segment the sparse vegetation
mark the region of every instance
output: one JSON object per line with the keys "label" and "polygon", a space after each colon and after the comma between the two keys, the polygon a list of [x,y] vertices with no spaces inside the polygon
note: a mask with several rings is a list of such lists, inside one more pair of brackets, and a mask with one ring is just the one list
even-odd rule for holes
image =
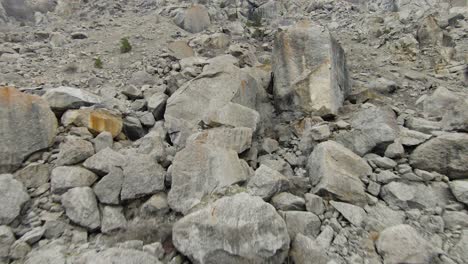
{"label": "sparse vegetation", "polygon": [[132,47],[128,39],[128,38],[124,37],[126,38],[122,38],[120,42],[121,46],[120,44],[120,49],[121,53],[127,53],[131,51],[132,49]]}
{"label": "sparse vegetation", "polygon": [[96,57],[98,58],[94,58],[94,67],[98,69],[102,69],[103,67],[103,63],[101,59],[102,58]]}

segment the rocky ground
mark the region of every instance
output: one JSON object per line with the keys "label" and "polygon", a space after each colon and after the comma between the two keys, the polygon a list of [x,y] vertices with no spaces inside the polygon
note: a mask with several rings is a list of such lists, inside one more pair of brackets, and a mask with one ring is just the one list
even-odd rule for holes
{"label": "rocky ground", "polygon": [[467,0],[276,0],[221,0],[209,1],[145,0],[126,1],[46,0],[0,0],[0,199],[0,263],[80,264],[135,263],[340,263],[364,264],[429,263],[468,264],[468,5]]}

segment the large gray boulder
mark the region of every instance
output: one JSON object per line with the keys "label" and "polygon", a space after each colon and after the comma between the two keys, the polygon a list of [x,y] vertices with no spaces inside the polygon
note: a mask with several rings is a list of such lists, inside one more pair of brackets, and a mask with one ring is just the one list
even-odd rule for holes
{"label": "large gray boulder", "polygon": [[174,210],[185,214],[192,208],[201,202],[204,197],[223,190],[223,188],[230,186],[237,183],[243,182],[247,179],[248,175],[246,170],[241,163],[235,151],[222,148],[210,145],[194,143],[189,145],[175,155],[172,166],[172,187],[168,195],[168,200],[170,207]]}
{"label": "large gray boulder", "polygon": [[468,180],[454,180],[456,181],[452,181],[449,183],[450,187],[451,190],[453,194],[458,201],[468,205]]}
{"label": "large gray boulder", "polygon": [[77,187],[67,191],[62,197],[61,201],[63,206],[65,207],[66,214],[70,219],[71,221],[92,231],[100,227],[101,222],[101,218],[96,198],[92,189],[88,187]]}
{"label": "large gray boulder", "polygon": [[264,165],[260,165],[260,167],[255,171],[255,175],[250,179],[247,185],[248,192],[252,195],[260,197],[265,200],[270,200],[271,197],[280,192],[288,190],[289,186],[289,182],[287,178],[283,175],[277,171],[269,167]]}
{"label": "large gray boulder", "polygon": [[432,260],[436,258],[439,254],[443,252],[442,250],[437,248],[421,236],[419,234],[415,229],[408,225],[397,225],[386,229],[381,232],[377,241],[376,242],[376,247],[378,252],[383,258],[384,264],[405,263],[432,263]]}
{"label": "large gray boulder", "polygon": [[372,107],[370,108],[363,109],[354,114],[351,120],[351,123],[353,130],[338,134],[336,140],[356,153],[362,156],[370,152],[375,149],[383,153],[386,147],[393,142],[399,136],[399,128],[397,123],[396,116],[392,109],[388,107]]}
{"label": "large gray boulder", "polygon": [[211,23],[209,14],[206,8],[202,5],[192,5],[192,6],[181,12],[177,14],[174,20],[175,24],[187,31],[191,33],[197,33],[202,31],[206,29]]}
{"label": "large gray boulder", "polygon": [[210,129],[200,132],[194,134],[189,137],[188,142],[195,142],[200,143],[209,144],[221,147],[234,150],[238,153],[241,153],[250,148],[252,143],[252,136],[253,132],[251,128],[244,127],[232,128],[225,127],[216,128]]}
{"label": "large gray boulder", "polygon": [[20,213],[23,206],[30,198],[24,187],[22,183],[14,179],[12,175],[6,174],[0,174],[0,225],[10,224],[14,219],[18,217]]}
{"label": "large gray boulder", "polygon": [[126,157],[126,161],[123,167],[123,173],[124,177],[122,185],[121,196],[121,200],[126,200],[138,198],[164,190],[165,186],[164,187],[165,172],[164,168],[160,165],[157,162],[152,156],[143,154],[132,153]]}
{"label": "large gray boulder", "polygon": [[284,220],[277,214],[275,209],[270,204],[266,203],[260,198],[241,193],[230,197],[224,197],[202,209],[184,217],[175,224],[173,230],[173,242],[177,249],[194,263],[279,263],[283,263],[288,253],[290,240]]}
{"label": "large gray boulder", "polygon": [[[173,143],[179,146],[184,146],[187,138],[196,131],[199,124],[207,114],[212,113],[221,108],[230,102],[236,103],[249,108],[255,108],[256,93],[258,84],[253,77],[243,71],[235,65],[236,59],[229,55],[212,58],[210,64],[205,66],[202,74],[185,84],[180,88],[168,99],[164,118],[167,129]],[[237,114],[236,111],[231,114]]]}
{"label": "large gray boulder", "polygon": [[0,173],[11,172],[18,168],[26,157],[35,152],[49,147],[53,142],[56,134],[57,126],[57,121],[55,116],[48,105],[44,100],[37,96],[22,93],[15,89],[8,87],[0,87]]}
{"label": "large gray boulder", "polygon": [[51,175],[51,189],[52,193],[58,194],[62,194],[71,189],[77,187],[83,187],[90,186],[97,180],[97,176],[92,172],[84,168],[76,166],[60,166],[53,169]]}
{"label": "large gray boulder", "polygon": [[274,94],[276,107],[281,110],[300,110],[308,112],[321,110],[327,113],[336,114],[343,103],[350,90],[350,85],[344,50],[334,37],[327,31],[316,25],[310,25],[306,22],[302,22],[278,32],[274,40],[272,69],[274,74]]}
{"label": "large gray boulder", "polygon": [[436,171],[447,176],[452,179],[468,179],[468,134],[462,133],[445,133],[424,143],[416,148],[410,156],[410,164],[416,168],[428,171]]}
{"label": "large gray boulder", "polygon": [[468,132],[468,99],[464,98],[466,99],[461,100],[455,104],[452,108],[446,111],[442,118],[441,123],[444,130],[449,131],[455,131]]}
{"label": "large gray boulder", "polygon": [[61,86],[61,87],[50,89],[42,96],[49,104],[51,108],[55,111],[59,112],[63,112],[69,109],[78,109],[83,106],[89,106],[97,104],[102,103],[102,98],[96,95],[86,91],[82,89],[77,88],[67,87]]}
{"label": "large gray boulder", "polygon": [[313,187],[311,192],[321,195],[329,195],[335,199],[360,206],[366,205],[367,201],[363,183],[360,179],[370,174],[372,170],[365,160],[340,144],[333,141],[327,141],[317,145],[309,157],[307,167],[309,172],[309,176]]}

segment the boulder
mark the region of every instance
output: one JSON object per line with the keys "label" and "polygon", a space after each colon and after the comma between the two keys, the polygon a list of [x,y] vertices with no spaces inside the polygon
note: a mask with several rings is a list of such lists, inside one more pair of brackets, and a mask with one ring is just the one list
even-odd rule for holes
{"label": "boulder", "polygon": [[54,242],[49,243],[44,246],[39,247],[35,249],[28,254],[25,259],[25,264],[66,264],[67,260],[65,255],[66,251],[66,247],[61,243],[56,241],[52,241]]}
{"label": "boulder", "polygon": [[252,136],[253,132],[251,128],[244,127],[234,128],[221,127],[219,128],[215,128],[196,133],[192,135],[188,138],[188,142],[193,142],[212,145],[236,151],[237,153],[241,153],[250,148],[252,143]]}
{"label": "boulder", "polygon": [[[194,79],[185,84],[169,97],[167,101],[166,110],[164,115],[165,123],[172,142],[181,147],[185,145],[185,141],[192,133],[196,132],[199,124],[205,117],[208,113],[214,113],[222,108],[230,102],[236,103],[251,108],[255,108],[255,103],[258,84],[253,77],[243,71],[235,65],[236,59],[229,55],[212,58],[207,65],[203,69],[203,73]],[[241,120],[255,120],[255,117],[250,115],[255,115],[256,111],[241,108],[245,111],[234,109],[227,113],[230,115],[237,115],[242,114]],[[231,121],[237,116],[229,116]],[[253,125],[241,125],[244,127],[251,127]]]}
{"label": "boulder", "polygon": [[119,168],[111,168],[109,173],[100,180],[93,188],[94,192],[96,195],[100,203],[106,204],[117,205],[120,203],[120,196],[122,188],[124,177],[122,170]]}
{"label": "boulder", "polygon": [[289,186],[289,182],[287,178],[277,171],[265,165],[260,165],[260,167],[255,171],[255,175],[250,179],[247,185],[248,192],[252,195],[256,196],[260,196],[263,200],[270,200],[272,196],[277,193],[282,192],[288,190]]}
{"label": "boulder", "polygon": [[146,264],[161,264],[161,262],[154,256],[146,252],[136,250],[132,249],[118,248],[109,248],[99,252],[89,252],[83,255],[79,260],[78,264],[110,264],[108,263],[117,264],[127,264],[131,263]]}
{"label": "boulder", "polygon": [[101,229],[102,233],[107,234],[109,234],[116,231],[125,229],[127,224],[127,221],[123,213],[123,208],[118,206],[103,206],[102,209],[102,218]]}
{"label": "boulder", "polygon": [[183,11],[176,15],[174,19],[175,24],[176,24],[183,29],[191,33],[197,33],[202,31],[206,29],[211,23],[209,13],[203,5],[192,5],[192,6]]}
{"label": "boulder", "polygon": [[357,227],[361,227],[362,224],[366,218],[366,212],[360,207],[351,204],[333,201],[330,201],[330,204],[346,219],[352,224]]}
{"label": "boulder", "polygon": [[459,102],[461,95],[451,91],[444,87],[439,87],[434,91],[432,95],[426,97],[423,103],[423,107],[425,114],[429,117],[441,118],[446,112]]}
{"label": "boulder", "polygon": [[153,115],[156,121],[160,120],[164,118],[164,114],[168,97],[166,94],[162,93],[156,93],[149,98],[147,104],[148,109]]}
{"label": "boulder", "polygon": [[15,236],[11,228],[5,225],[1,225],[0,228],[0,263],[8,263],[7,260],[9,256],[10,248],[11,245],[16,241]]}
{"label": "boulder", "polygon": [[173,242],[178,251],[185,255],[194,263],[283,263],[288,253],[290,240],[284,220],[278,215],[275,209],[260,198],[243,193],[229,197],[224,197],[202,209],[184,217],[175,224],[173,230]]}
{"label": "boulder", "polygon": [[15,170],[20,166],[24,159],[33,153],[49,147],[54,141],[55,136],[57,132],[57,119],[45,100],[37,96],[22,93],[13,88],[7,87],[0,87],[0,173],[11,172]]}
{"label": "boulder", "polygon": [[301,211],[305,210],[305,199],[287,192],[281,192],[283,193],[279,193],[272,197],[271,203],[277,210],[288,211]]}
{"label": "boulder", "polygon": [[115,151],[110,148],[105,148],[89,158],[83,163],[83,166],[99,175],[104,175],[110,172],[112,168],[121,167],[124,163],[126,159],[123,155]]}
{"label": "boulder", "polygon": [[468,258],[468,253],[466,249],[468,248],[468,229],[463,229],[462,231],[460,240],[451,248],[449,252],[450,254],[449,256],[454,259],[458,261],[458,263],[462,263],[465,262]]}
{"label": "boulder", "polygon": [[445,133],[424,143],[416,148],[410,156],[410,164],[415,168],[428,171],[436,171],[447,176],[452,179],[468,179],[468,134],[462,133]]}
{"label": "boulder", "polygon": [[174,210],[185,214],[192,208],[201,202],[204,197],[220,191],[234,184],[244,182],[248,176],[235,151],[209,145],[195,143],[189,145],[177,153],[173,161],[172,168],[172,187],[168,195],[168,200],[170,207]]}
{"label": "boulder", "polygon": [[92,172],[84,168],[76,166],[60,166],[53,169],[51,175],[51,192],[57,194],[62,194],[71,189],[77,187],[83,187],[90,186],[97,180],[97,176]]}
{"label": "boulder", "polygon": [[468,99],[465,99],[458,102],[450,109],[446,111],[442,118],[441,123],[443,129],[447,131],[453,131],[468,132]]}
{"label": "boulder", "polygon": [[67,87],[61,86],[61,87],[50,89],[42,96],[49,104],[52,109],[53,110],[60,113],[70,109],[78,109],[83,106],[90,106],[102,103],[102,98],[96,95],[86,91],[82,89],[77,88]]}
{"label": "boulder", "polygon": [[30,198],[24,187],[22,183],[14,179],[12,175],[6,174],[0,174],[0,204],[3,206],[0,206],[0,225],[5,225],[9,224],[18,217],[20,213],[23,206]]}
{"label": "boulder", "polygon": [[309,176],[313,187],[311,192],[324,196],[329,195],[333,198],[342,201],[361,206],[365,205],[367,201],[363,183],[360,179],[370,174],[372,170],[365,160],[361,158],[345,147],[333,141],[327,141],[317,145],[309,157],[307,167],[309,172]]}
{"label": "boulder", "polygon": [[88,141],[77,138],[67,138],[66,142],[61,143],[59,147],[59,152],[57,158],[56,165],[73,165],[81,162],[85,160],[91,156],[95,154],[94,151],[94,147],[92,143]]}
{"label": "boulder", "polygon": [[403,263],[431,263],[433,259],[436,259],[438,255],[444,251],[435,247],[422,237],[419,234],[415,229],[408,225],[398,225],[396,226],[388,227],[380,233],[378,240],[376,242],[376,246],[378,253],[382,256],[384,264]]}
{"label": "boulder", "polygon": [[317,111],[334,114],[338,112],[350,90],[350,84],[344,51],[336,39],[327,31],[316,25],[311,25],[306,22],[301,22],[277,33],[274,40],[272,69],[274,76],[274,85],[273,90],[276,107],[280,110],[299,110],[308,112]]}
{"label": "boulder", "polygon": [[69,110],[64,113],[61,119],[61,123],[65,126],[74,125],[80,127],[87,127],[89,131],[97,135],[102,132],[106,131],[111,133],[113,137],[118,136],[121,132],[123,127],[123,123],[122,118],[118,115],[107,110],[103,109],[80,109],[78,110]]}
{"label": "boulder", "polygon": [[383,153],[388,145],[394,142],[394,140],[399,136],[399,129],[395,114],[391,108],[387,107],[371,107],[359,111],[352,116],[351,123],[353,130],[338,134],[336,138],[338,142],[339,142],[356,153],[362,156],[376,149]]}
{"label": "boulder", "polygon": [[15,179],[19,180],[27,188],[37,188],[49,181],[51,169],[51,165],[47,164],[36,163],[32,163],[20,170],[15,173]]}
{"label": "boulder", "polygon": [[101,218],[96,198],[92,189],[88,187],[77,187],[67,191],[62,197],[61,202],[65,209],[66,214],[70,219],[73,222],[90,230],[95,230],[99,228],[101,224]]}
{"label": "boulder", "polygon": [[294,239],[297,234],[301,234],[306,236],[312,238],[316,237],[320,232],[321,222],[318,216],[310,212],[298,211],[285,211],[280,213],[285,221],[288,231],[290,239]]}
{"label": "boulder", "polygon": [[224,125],[236,127],[245,127],[250,128],[255,132],[260,121],[260,116],[258,112],[254,110],[239,104],[233,103],[227,103],[226,105],[220,108],[213,111],[207,113],[203,120],[205,124],[212,126]]}
{"label": "boulder", "polygon": [[164,189],[165,187],[164,183],[165,175],[165,171],[161,165],[160,165],[149,155],[133,153],[133,154],[127,156],[123,168],[123,174],[124,176],[121,193],[121,199],[126,200],[138,198],[155,193]]}
{"label": "boulder", "polygon": [[454,180],[456,181],[451,181],[449,184],[451,190],[453,194],[458,201],[463,203],[466,205],[468,205],[468,180]]}
{"label": "boulder", "polygon": [[289,254],[294,262],[295,263],[300,263],[307,264],[305,263],[316,264],[329,264],[330,259],[328,257],[325,252],[326,250],[321,247],[315,240],[309,237],[305,236],[301,234],[297,234],[293,241],[291,245],[291,250]]}

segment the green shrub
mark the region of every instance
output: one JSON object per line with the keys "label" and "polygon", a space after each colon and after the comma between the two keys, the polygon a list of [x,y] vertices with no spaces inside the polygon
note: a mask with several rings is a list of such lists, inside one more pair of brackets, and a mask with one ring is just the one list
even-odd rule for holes
{"label": "green shrub", "polygon": [[102,60],[98,57],[94,59],[94,67],[100,69],[102,69],[103,68],[103,64]]}
{"label": "green shrub", "polygon": [[129,38],[122,38],[120,42],[121,46],[120,44],[120,49],[121,53],[127,53],[131,51],[132,49],[132,47],[128,39]]}

